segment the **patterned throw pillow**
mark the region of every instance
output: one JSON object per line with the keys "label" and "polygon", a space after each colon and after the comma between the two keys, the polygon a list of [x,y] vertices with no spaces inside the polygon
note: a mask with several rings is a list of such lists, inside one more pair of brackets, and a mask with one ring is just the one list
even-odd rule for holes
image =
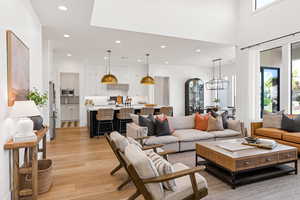
{"label": "patterned throw pillow", "polygon": [[156,135],[155,124],[155,119],[153,115],[151,114],[147,117],[146,117],[139,115],[139,125],[143,127],[147,127],[148,129],[148,136],[152,136]]}
{"label": "patterned throw pillow", "polygon": [[274,128],[281,129],[282,121],[282,117],[284,113],[284,110],[281,111],[276,113],[273,113],[266,111],[263,112],[263,128]]}
{"label": "patterned throw pillow", "polygon": [[195,129],[205,131],[207,131],[208,125],[208,121],[210,114],[200,115],[202,114],[196,113],[195,116]]}
{"label": "patterned throw pillow", "polygon": [[219,116],[215,118],[212,116],[210,116],[208,120],[208,126],[207,131],[223,131],[224,129],[223,125],[222,118],[223,117]]}
{"label": "patterned throw pillow", "polygon": [[167,120],[168,122],[169,130],[170,130],[170,134],[174,133],[175,131],[175,130],[172,126],[169,120],[168,120],[168,116],[164,114],[160,115],[156,115],[156,120],[158,120],[162,121]]}
{"label": "patterned throw pillow", "polygon": [[[172,165],[166,160],[154,152],[149,152],[147,155],[152,161],[160,176],[162,175],[171,174],[169,173],[174,173],[174,169]],[[174,179],[172,180],[171,180],[163,182],[163,185],[166,190],[175,191],[176,191],[176,183]]]}

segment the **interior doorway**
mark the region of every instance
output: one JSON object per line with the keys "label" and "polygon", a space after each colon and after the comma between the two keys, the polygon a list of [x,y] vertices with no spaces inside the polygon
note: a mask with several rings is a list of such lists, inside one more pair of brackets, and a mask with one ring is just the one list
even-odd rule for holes
{"label": "interior doorway", "polygon": [[61,73],[60,76],[60,89],[61,87],[60,94],[60,114],[61,128],[72,128],[79,127],[80,123],[80,117],[79,92],[79,73]]}
{"label": "interior doorway", "polygon": [[158,105],[164,106],[168,106],[170,103],[170,101],[169,80],[170,82],[169,77],[162,77],[156,76],[155,79],[156,83],[154,86],[154,103]]}

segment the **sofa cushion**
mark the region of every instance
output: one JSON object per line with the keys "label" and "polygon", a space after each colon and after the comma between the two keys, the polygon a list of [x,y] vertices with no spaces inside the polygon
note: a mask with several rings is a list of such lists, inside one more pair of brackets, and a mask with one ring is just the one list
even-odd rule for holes
{"label": "sofa cushion", "polygon": [[171,136],[162,136],[158,137],[156,136],[152,136],[146,139],[145,140],[145,145],[163,144],[177,143],[178,141],[177,137]]}
{"label": "sofa cushion", "polygon": [[255,134],[261,136],[263,136],[276,139],[282,139],[282,134],[287,133],[286,131],[274,128],[258,128],[260,129],[256,129]]}
{"label": "sofa cushion", "polygon": [[241,135],[241,133],[237,131],[229,129],[226,129],[222,131],[216,131],[208,132],[212,134],[217,138],[221,138],[232,137]]}
{"label": "sofa cushion", "polygon": [[[139,149],[136,145],[130,144],[125,148],[125,155],[126,157],[133,166],[137,172],[139,176],[143,179],[157,177],[159,176],[159,174],[150,158],[146,155],[146,153]],[[146,187],[155,200],[157,200],[162,199],[164,195],[164,191],[161,183],[150,183],[152,184],[147,184]]]}
{"label": "sofa cushion", "polygon": [[180,140],[178,141],[183,141],[187,142],[192,141],[196,141],[210,139],[215,137],[214,135],[205,131],[201,131],[196,129],[185,129],[181,130],[177,130],[172,134],[175,136]]}
{"label": "sofa cushion", "polygon": [[[169,191],[165,191],[165,200],[180,200],[184,199],[192,194],[193,194],[193,190],[190,178],[189,176],[185,176],[175,179],[177,189],[175,192]],[[207,182],[204,177],[197,173],[195,175],[197,184],[197,188],[200,189],[204,188],[208,188],[207,183]],[[173,165],[175,173],[176,172],[181,171],[189,168],[183,164],[179,163],[177,163]]]}
{"label": "sofa cushion", "polygon": [[282,135],[282,139],[285,141],[296,143],[300,144],[300,132],[287,132],[283,134]]}
{"label": "sofa cushion", "polygon": [[195,125],[194,115],[189,115],[191,116],[182,116],[168,117],[169,122],[172,128],[176,130],[179,129],[192,129],[196,126]]}

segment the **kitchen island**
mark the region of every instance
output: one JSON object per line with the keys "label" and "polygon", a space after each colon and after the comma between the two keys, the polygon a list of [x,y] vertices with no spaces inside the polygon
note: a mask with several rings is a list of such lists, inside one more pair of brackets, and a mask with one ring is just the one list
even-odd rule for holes
{"label": "kitchen island", "polygon": [[[116,115],[119,111],[121,108],[125,108],[125,106],[106,105],[104,106],[91,106],[87,107],[87,125],[90,136],[92,139],[94,136],[98,136],[97,133],[97,120],[96,118],[97,112],[99,109],[112,108],[114,111],[114,124],[116,124],[117,118],[116,120]],[[134,105],[130,106],[126,106],[134,109],[134,113],[139,113],[142,108],[147,107],[144,105]],[[154,106],[155,113],[161,112],[160,111],[161,106]],[[113,127],[116,128],[116,126]]]}

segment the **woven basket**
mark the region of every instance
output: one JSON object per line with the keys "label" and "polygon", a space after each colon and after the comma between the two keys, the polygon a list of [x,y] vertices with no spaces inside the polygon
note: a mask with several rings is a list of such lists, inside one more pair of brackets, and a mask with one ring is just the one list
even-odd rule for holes
{"label": "woven basket", "polygon": [[38,193],[41,194],[49,191],[50,188],[52,184],[53,179],[52,174],[52,160],[47,159],[45,160],[38,160]]}

